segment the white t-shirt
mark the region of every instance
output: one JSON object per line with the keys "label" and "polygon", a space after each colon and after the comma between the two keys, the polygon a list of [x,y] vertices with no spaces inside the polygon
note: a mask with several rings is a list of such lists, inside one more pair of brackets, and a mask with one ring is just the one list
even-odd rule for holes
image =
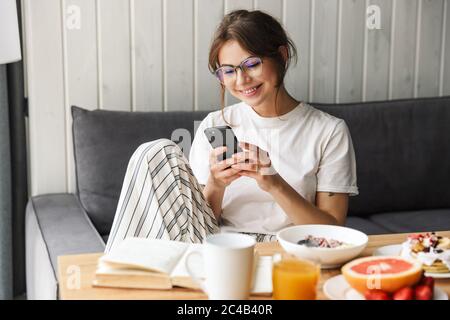
{"label": "white t-shirt", "polygon": [[[357,195],[355,155],[351,138],[347,127],[344,121],[319,110],[303,102],[287,114],[277,117],[266,118],[259,115],[246,103],[242,102],[224,108],[225,119],[230,123],[238,140],[254,144],[268,152],[274,168],[286,182],[311,203],[315,205],[315,197],[317,191],[343,193]],[[249,177],[240,177],[231,183],[225,190],[222,206],[222,229],[244,232],[274,234],[281,229],[293,224],[290,219],[269,193],[262,190],[254,179]],[[209,174],[209,154],[212,148],[203,132],[205,128],[227,124],[222,117],[222,112],[218,110],[207,115],[198,127],[190,152],[189,161],[193,172],[200,184],[206,184]]]}

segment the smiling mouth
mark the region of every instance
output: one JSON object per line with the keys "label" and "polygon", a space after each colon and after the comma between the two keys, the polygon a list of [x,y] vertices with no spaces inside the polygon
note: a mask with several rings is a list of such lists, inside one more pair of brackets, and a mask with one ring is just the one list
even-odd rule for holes
{"label": "smiling mouth", "polygon": [[244,90],[237,90],[240,92],[244,94],[250,94],[254,92],[262,86],[262,84],[261,84],[259,85],[258,85],[254,87]]}

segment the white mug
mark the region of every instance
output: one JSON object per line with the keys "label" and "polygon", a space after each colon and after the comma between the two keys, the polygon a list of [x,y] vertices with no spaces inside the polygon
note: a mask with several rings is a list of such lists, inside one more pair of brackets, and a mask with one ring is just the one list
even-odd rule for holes
{"label": "white mug", "polygon": [[[190,275],[201,287],[211,300],[237,300],[248,299],[252,285],[254,266],[254,250],[256,242],[254,238],[247,235],[235,233],[220,233],[211,235],[206,237],[203,243],[203,252],[195,251],[188,254],[185,262],[187,271]],[[190,267],[189,262],[191,255],[201,255],[203,259],[204,280],[199,278]]]}

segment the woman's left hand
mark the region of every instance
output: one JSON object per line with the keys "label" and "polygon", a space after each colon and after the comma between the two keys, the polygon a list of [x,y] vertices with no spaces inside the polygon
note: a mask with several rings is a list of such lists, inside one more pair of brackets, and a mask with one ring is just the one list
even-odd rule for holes
{"label": "woman's left hand", "polygon": [[233,158],[239,162],[231,166],[234,169],[242,170],[238,174],[242,176],[246,176],[255,179],[261,189],[269,193],[274,186],[279,182],[280,177],[273,167],[268,152],[251,143],[243,142],[239,142],[239,146],[244,150],[233,155]]}

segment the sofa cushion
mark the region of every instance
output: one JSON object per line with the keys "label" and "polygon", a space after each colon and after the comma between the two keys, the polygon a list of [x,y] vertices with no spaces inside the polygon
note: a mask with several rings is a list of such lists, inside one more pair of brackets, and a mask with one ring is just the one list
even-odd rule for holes
{"label": "sofa cushion", "polygon": [[407,211],[383,213],[370,216],[370,220],[375,223],[383,226],[391,232],[396,233],[431,231],[442,231],[450,229],[450,208],[446,209],[425,210],[415,211]]}
{"label": "sofa cushion", "polygon": [[346,121],[352,136],[356,156],[357,174],[357,182],[360,192],[358,196],[350,198],[349,215],[365,216],[381,212],[419,210],[423,209],[450,208],[450,190],[449,186],[450,168],[450,96],[439,98],[428,98],[334,105],[314,105],[319,108]]}
{"label": "sofa cushion", "polygon": [[101,235],[109,234],[112,224],[128,162],[132,154],[140,144],[160,138],[170,138],[179,144],[187,156],[194,133],[194,120],[202,120],[208,113],[203,111],[191,112],[125,112],[100,110],[90,111],[74,106],[72,108],[74,147],[77,189],[81,203]]}
{"label": "sofa cushion", "polygon": [[390,233],[390,231],[382,226],[365,218],[358,217],[352,216],[354,217],[348,217],[346,221],[345,226],[348,227],[361,231],[369,235],[383,234]]}

